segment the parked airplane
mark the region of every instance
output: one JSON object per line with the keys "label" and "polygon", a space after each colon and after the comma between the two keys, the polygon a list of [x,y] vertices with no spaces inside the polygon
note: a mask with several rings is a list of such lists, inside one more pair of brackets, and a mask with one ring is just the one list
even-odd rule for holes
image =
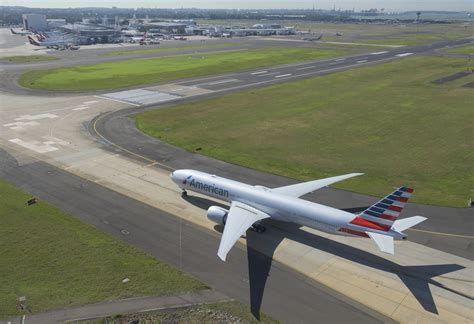
{"label": "parked airplane", "polygon": [[11,34],[15,35],[19,35],[23,36],[30,35],[33,33],[31,32],[26,30],[18,31],[18,32],[13,30],[13,28],[10,28]]}
{"label": "parked airplane", "polygon": [[58,40],[60,39],[48,40],[46,37],[45,40],[39,41],[41,40],[36,40],[32,37],[31,36],[27,36],[30,43],[31,44],[35,46],[43,46],[47,48],[57,48],[71,45],[71,41],[69,40]]}
{"label": "parked airplane", "polygon": [[194,170],[177,170],[171,173],[171,178],[183,191],[184,196],[189,190],[226,201],[231,203],[230,210],[215,206],[211,206],[207,212],[207,217],[218,224],[225,225],[217,255],[224,261],[229,251],[240,237],[250,228],[260,232],[265,228],[259,223],[262,219],[270,218],[280,221],[291,222],[333,234],[350,235],[371,238],[382,252],[394,254],[394,240],[404,240],[408,237],[403,231],[427,219],[421,216],[415,216],[403,219],[397,219],[414,189],[402,186],[361,213],[355,214],[298,198],[304,195],[337,182],[361,175],[361,173],[354,173],[270,189],[262,186],[254,186]]}

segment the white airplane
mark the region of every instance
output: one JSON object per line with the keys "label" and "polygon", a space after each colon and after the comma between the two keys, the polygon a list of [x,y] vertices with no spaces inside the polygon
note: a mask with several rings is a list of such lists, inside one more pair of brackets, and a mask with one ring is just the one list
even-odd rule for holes
{"label": "white airplane", "polygon": [[14,35],[19,35],[23,36],[30,35],[33,33],[31,31],[25,30],[18,31],[14,31],[13,28],[10,28],[11,34]]}
{"label": "white airplane", "polygon": [[217,254],[224,262],[228,253],[240,237],[250,228],[258,232],[264,231],[264,227],[258,222],[269,217],[275,220],[294,223],[333,234],[367,237],[371,238],[382,252],[394,254],[394,240],[404,240],[408,237],[403,231],[420,223],[427,218],[420,216],[415,216],[403,219],[397,219],[414,189],[406,187],[401,187],[362,212],[355,214],[298,198],[304,195],[337,182],[361,175],[361,173],[354,173],[270,189],[262,186],[254,186],[198,171],[184,169],[175,171],[170,174],[172,179],[183,191],[184,196],[189,190],[232,203],[229,210],[216,206],[211,206],[207,212],[207,217],[211,220],[224,226],[224,228]]}
{"label": "white airplane", "polygon": [[42,46],[48,48],[58,48],[62,46],[67,46],[73,43],[68,39],[69,40],[52,39],[46,38],[43,40],[36,40],[32,37],[31,36],[27,36],[28,39],[30,43],[31,44],[35,46]]}

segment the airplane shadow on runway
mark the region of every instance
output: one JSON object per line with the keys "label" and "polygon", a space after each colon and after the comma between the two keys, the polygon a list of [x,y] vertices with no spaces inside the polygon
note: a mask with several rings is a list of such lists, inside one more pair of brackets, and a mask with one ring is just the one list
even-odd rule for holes
{"label": "airplane shadow on runway", "polygon": [[[263,298],[266,282],[270,272],[274,252],[283,239],[286,238],[331,254],[355,263],[397,275],[425,310],[438,315],[438,311],[428,284],[430,284],[446,290],[463,297],[473,300],[473,297],[450,288],[432,279],[437,276],[466,268],[457,264],[425,265],[417,266],[404,266],[360,249],[323,237],[304,231],[296,224],[268,220],[264,221],[267,231],[261,234],[248,230],[246,235],[251,307],[252,314],[258,319]],[[225,208],[229,207],[201,197],[186,196],[185,200],[203,209],[207,209],[214,204]],[[221,233],[223,229],[221,225],[217,225],[213,228]],[[361,208],[353,208],[355,213]]]}

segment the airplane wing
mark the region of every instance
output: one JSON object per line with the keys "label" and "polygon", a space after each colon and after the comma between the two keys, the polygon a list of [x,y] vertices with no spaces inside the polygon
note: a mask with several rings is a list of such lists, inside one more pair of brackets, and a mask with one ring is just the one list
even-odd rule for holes
{"label": "airplane wing", "polygon": [[224,228],[217,255],[224,261],[225,261],[227,254],[234,245],[241,235],[243,235],[252,224],[262,219],[269,218],[269,215],[259,210],[240,202],[234,201],[231,205]]}
{"label": "airplane wing", "polygon": [[272,192],[289,196],[295,197],[299,197],[317,190],[321,188],[332,184],[341,181],[357,176],[363,175],[363,173],[352,173],[350,174],[326,178],[297,184],[275,188],[271,190]]}

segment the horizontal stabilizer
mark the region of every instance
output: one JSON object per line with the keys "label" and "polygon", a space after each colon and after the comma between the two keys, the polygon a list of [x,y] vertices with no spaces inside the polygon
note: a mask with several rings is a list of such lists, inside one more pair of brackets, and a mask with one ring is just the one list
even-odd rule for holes
{"label": "horizontal stabilizer", "polygon": [[396,231],[401,232],[418,224],[426,220],[427,219],[426,217],[418,216],[412,216],[414,217],[410,217],[398,220],[395,221],[392,228]]}
{"label": "horizontal stabilizer", "polygon": [[393,237],[387,235],[370,232],[366,232],[370,237],[376,244],[382,252],[388,253],[393,255],[394,253],[394,244]]}

